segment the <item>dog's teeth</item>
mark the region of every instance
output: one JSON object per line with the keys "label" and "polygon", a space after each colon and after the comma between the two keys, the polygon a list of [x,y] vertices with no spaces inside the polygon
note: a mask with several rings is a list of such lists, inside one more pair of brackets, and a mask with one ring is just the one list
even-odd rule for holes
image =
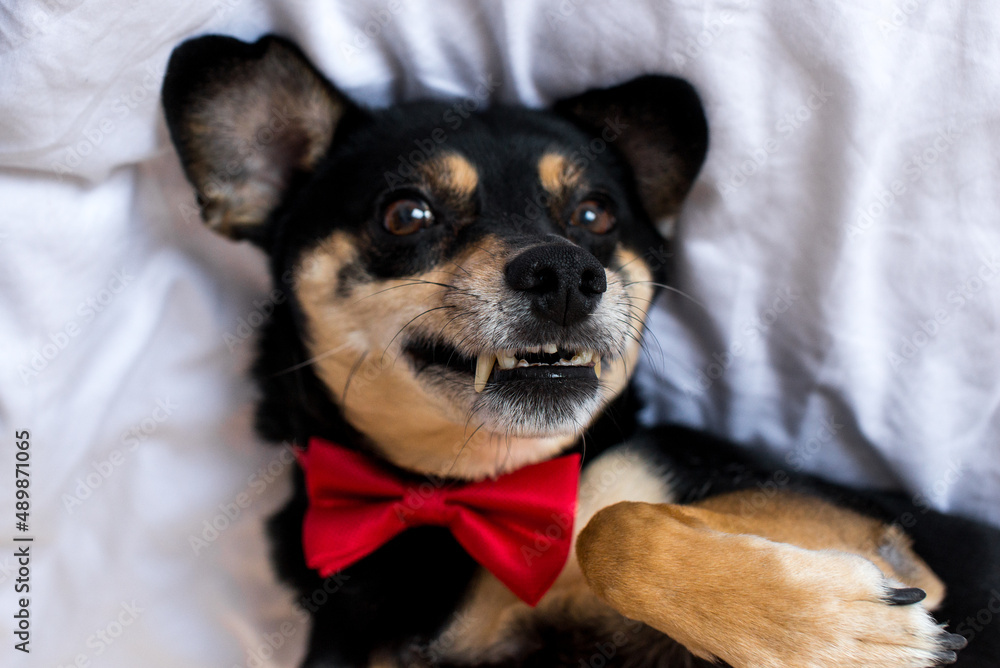
{"label": "dog's teeth", "polygon": [[490,352],[482,354],[478,356],[475,379],[475,392],[480,393],[484,390],[497,358],[495,353]]}
{"label": "dog's teeth", "polygon": [[571,365],[578,366],[584,366],[589,364],[592,361],[593,351],[582,351],[573,356],[569,361]]}
{"label": "dog's teeth", "polygon": [[512,351],[500,350],[496,354],[500,368],[506,370],[514,368],[517,364],[518,358],[512,354]]}
{"label": "dog's teeth", "polygon": [[549,354],[554,354],[558,352],[558,346],[553,343],[542,346],[542,352]]}
{"label": "dog's teeth", "polygon": [[522,359],[517,362],[516,367],[517,368],[527,367],[530,365],[529,364],[526,360]]}
{"label": "dog's teeth", "polygon": [[595,363],[593,368],[597,379],[600,379],[601,373],[601,357],[596,355],[595,354],[596,358]]}
{"label": "dog's teeth", "polygon": [[541,347],[539,346],[536,346],[532,347],[528,347],[524,349],[524,351],[529,354],[533,354],[532,353],[536,354],[541,352]]}

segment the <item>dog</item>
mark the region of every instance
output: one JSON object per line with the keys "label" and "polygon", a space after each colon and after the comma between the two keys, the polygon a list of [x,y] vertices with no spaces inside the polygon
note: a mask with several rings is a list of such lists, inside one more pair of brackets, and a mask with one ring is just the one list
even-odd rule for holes
{"label": "dog", "polygon": [[313,618],[305,666],[732,666],[920,667],[949,663],[996,666],[997,642],[985,630],[960,654],[967,638],[945,631],[929,611],[956,625],[982,605],[1000,564],[1000,539],[987,527],[921,509],[911,538],[893,520],[914,507],[896,496],[855,492],[777,470],[723,441],[678,427],[643,428],[634,419],[640,403],[628,383],[641,353],[646,316],[660,288],[670,283],[669,267],[652,259],[669,244],[669,229],[702,166],[709,140],[700,96],[681,79],[653,74],[565,99],[546,110],[499,106],[473,111],[457,103],[430,101],[366,110],[335,89],[293,43],[272,35],[250,43],[217,35],[185,41],[172,53],[161,94],[170,134],[207,226],[221,234],[258,245],[268,256],[276,289],[283,294],[262,334],[254,374],[260,390],[257,430],[269,441],[294,443],[300,451],[293,498],[271,521],[275,562]]}

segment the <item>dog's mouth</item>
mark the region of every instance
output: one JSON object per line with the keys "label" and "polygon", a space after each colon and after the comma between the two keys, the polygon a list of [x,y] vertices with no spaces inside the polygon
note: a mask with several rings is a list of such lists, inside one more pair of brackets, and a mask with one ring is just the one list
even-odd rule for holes
{"label": "dog's mouth", "polygon": [[481,393],[487,389],[518,382],[542,382],[573,380],[596,381],[600,379],[602,355],[596,350],[564,347],[554,343],[484,352],[476,357],[466,356],[449,344],[439,341],[413,340],[404,345],[404,350],[415,363],[419,370],[435,369],[452,371],[467,376],[476,392]]}

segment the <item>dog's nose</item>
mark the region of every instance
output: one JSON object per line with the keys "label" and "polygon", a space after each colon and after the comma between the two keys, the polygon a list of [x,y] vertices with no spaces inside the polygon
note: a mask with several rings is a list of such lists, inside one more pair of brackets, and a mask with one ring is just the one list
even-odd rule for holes
{"label": "dog's nose", "polygon": [[594,312],[607,288],[607,282],[604,267],[591,253],[577,246],[567,243],[548,243],[525,250],[509,262],[505,269],[506,282],[512,289],[529,294],[535,314],[562,326],[572,326]]}

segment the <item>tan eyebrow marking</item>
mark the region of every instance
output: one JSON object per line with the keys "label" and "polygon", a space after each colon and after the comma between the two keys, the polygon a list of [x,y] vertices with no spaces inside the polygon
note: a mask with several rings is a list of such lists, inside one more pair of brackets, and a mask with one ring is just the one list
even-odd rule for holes
{"label": "tan eyebrow marking", "polygon": [[452,152],[448,152],[435,156],[421,166],[421,171],[431,184],[454,195],[465,198],[470,198],[475,192],[478,186],[479,178],[478,172],[474,165],[462,155]]}
{"label": "tan eyebrow marking", "polygon": [[551,195],[558,195],[579,185],[581,178],[580,171],[574,168],[567,158],[559,153],[550,152],[543,155],[538,163],[538,173],[542,185]]}

